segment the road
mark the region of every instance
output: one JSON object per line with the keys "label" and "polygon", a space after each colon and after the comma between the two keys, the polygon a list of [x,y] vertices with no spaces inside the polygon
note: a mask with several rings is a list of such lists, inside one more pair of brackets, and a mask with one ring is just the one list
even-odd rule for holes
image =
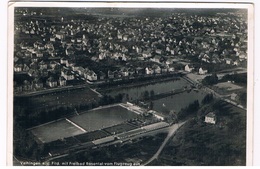
{"label": "road", "polygon": [[232,105],[244,110],[247,111],[247,109],[241,105],[237,103],[236,102],[229,99],[227,97],[231,96],[229,95],[221,95],[212,89],[211,89],[208,87],[205,86],[203,87],[204,91],[205,91],[209,93],[212,93],[215,97],[220,99],[230,104],[232,104]]}
{"label": "road", "polygon": [[163,149],[169,140],[173,135],[182,125],[186,123],[186,121],[172,125],[169,129],[168,134],[164,141],[161,145],[158,150],[148,161],[143,164],[144,166],[149,164],[150,163],[154,160],[157,159]]}
{"label": "road", "polygon": [[26,93],[14,94],[14,96],[19,97],[27,97],[41,95],[53,93],[58,92],[66,91],[71,90],[85,88],[90,86],[87,84],[82,84],[80,85],[75,85],[65,86],[53,88],[45,89],[37,91],[34,91]]}

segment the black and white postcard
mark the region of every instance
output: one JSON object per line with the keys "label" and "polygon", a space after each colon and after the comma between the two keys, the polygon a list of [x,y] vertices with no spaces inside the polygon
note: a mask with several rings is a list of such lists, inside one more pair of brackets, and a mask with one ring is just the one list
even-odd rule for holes
{"label": "black and white postcard", "polygon": [[38,166],[239,166],[252,165],[253,135],[253,18],[253,5],[249,3],[179,3],[89,2],[9,2],[8,63],[8,149],[7,156],[9,165]]}

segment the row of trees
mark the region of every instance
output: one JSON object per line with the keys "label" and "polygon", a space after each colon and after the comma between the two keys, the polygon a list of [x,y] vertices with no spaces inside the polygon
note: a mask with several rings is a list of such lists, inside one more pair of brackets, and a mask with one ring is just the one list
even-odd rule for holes
{"label": "row of trees", "polygon": [[247,85],[247,73],[244,73],[240,74],[234,74],[230,75],[228,74],[224,76],[223,77],[221,81],[233,81],[238,84],[245,85]]}
{"label": "row of trees", "polygon": [[189,116],[189,115],[196,114],[200,107],[200,104],[198,100],[196,100],[190,104],[185,108],[181,109],[179,113],[178,114],[178,118],[179,120],[183,120]]}
{"label": "row of trees", "polygon": [[235,83],[243,85],[245,85],[246,87],[247,83],[247,75],[246,73],[238,74],[234,73],[236,74],[232,74],[230,75],[231,74],[224,75],[222,79],[220,80],[218,78],[217,74],[215,73],[211,74],[213,75],[207,76],[202,80],[202,83],[205,85],[212,85],[216,84],[220,81],[221,82],[232,81]]}

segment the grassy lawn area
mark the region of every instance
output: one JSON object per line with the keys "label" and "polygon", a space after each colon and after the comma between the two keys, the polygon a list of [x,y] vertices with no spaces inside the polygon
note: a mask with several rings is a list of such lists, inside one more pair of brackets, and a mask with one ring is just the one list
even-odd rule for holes
{"label": "grassy lawn area", "polygon": [[38,127],[34,128],[30,130],[42,143],[45,143],[68,137],[69,137],[83,133],[83,131],[82,131],[76,127],[65,120],[60,120],[60,121],[49,123],[45,125],[42,125]]}
{"label": "grassy lawn area", "polygon": [[242,87],[238,85],[234,84],[230,82],[221,82],[223,83],[219,83],[215,85],[216,87],[230,91],[241,89]]}
{"label": "grassy lawn area", "polygon": [[80,105],[90,103],[99,99],[98,94],[88,88],[82,88],[80,89],[68,90],[51,93],[42,95],[27,97],[25,97],[17,98],[17,105],[26,106],[32,111],[36,111],[51,110],[60,107],[76,107]]}

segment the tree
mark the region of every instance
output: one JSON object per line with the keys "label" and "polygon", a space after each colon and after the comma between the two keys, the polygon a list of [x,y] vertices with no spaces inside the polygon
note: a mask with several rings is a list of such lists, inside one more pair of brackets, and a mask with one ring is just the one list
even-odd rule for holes
{"label": "tree", "polygon": [[247,102],[247,93],[245,92],[243,92],[239,94],[239,100],[241,103],[241,104],[246,106]]}
{"label": "tree", "polygon": [[193,103],[189,104],[186,108],[182,109],[181,110],[178,114],[179,114],[178,118],[181,119],[183,119],[190,115],[194,113],[195,114],[198,110],[200,106],[198,99],[197,101],[196,99]]}
{"label": "tree", "polygon": [[210,76],[206,76],[202,81],[203,84],[206,85],[213,85],[218,83],[218,78],[216,73],[214,73]]}
{"label": "tree", "polygon": [[146,90],[143,94],[143,99],[145,100],[149,99],[149,92]]}
{"label": "tree", "polygon": [[153,110],[154,103],[151,101],[149,107],[149,109]]}
{"label": "tree", "polygon": [[213,94],[211,93],[212,94],[208,94],[203,98],[202,103],[202,104],[206,104],[210,103],[213,99]]}
{"label": "tree", "polygon": [[151,90],[150,93],[150,98],[153,99],[155,94],[154,90]]}

